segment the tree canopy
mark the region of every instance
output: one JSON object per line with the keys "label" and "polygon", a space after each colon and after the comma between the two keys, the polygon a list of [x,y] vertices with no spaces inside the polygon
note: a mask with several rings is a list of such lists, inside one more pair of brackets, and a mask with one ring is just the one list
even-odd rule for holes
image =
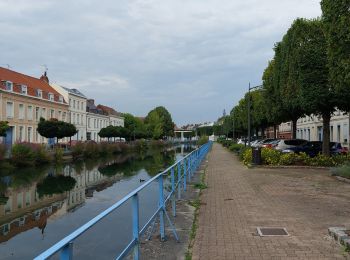
{"label": "tree canopy", "polygon": [[148,135],[150,137],[154,139],[160,139],[167,136],[173,136],[174,134],[174,124],[173,122],[170,114],[164,107],[160,106],[161,107],[157,107],[149,112],[145,119],[145,123]]}
{"label": "tree canopy", "polygon": [[37,131],[40,135],[45,137],[48,138],[54,138],[61,139],[65,137],[70,137],[74,136],[77,132],[76,128],[73,124],[62,121],[59,121],[56,119],[45,120],[44,118],[40,118],[40,120],[38,124]]}

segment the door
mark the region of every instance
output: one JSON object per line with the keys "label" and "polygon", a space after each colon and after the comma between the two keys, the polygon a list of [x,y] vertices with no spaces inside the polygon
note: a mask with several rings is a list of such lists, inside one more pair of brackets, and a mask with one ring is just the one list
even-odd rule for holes
{"label": "door", "polygon": [[13,141],[13,127],[11,127],[6,131],[5,142],[4,140],[5,145],[10,146],[12,145]]}

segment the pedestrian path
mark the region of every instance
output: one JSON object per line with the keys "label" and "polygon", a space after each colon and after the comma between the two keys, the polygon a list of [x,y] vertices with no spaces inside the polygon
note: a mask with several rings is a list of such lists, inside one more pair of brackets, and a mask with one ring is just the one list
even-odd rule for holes
{"label": "pedestrian path", "polygon": [[[350,226],[350,185],[333,179],[326,170],[284,169],[248,169],[242,165],[234,155],[218,144],[214,144],[209,159],[206,175],[208,188],[204,190],[201,196],[201,207],[199,212],[197,233],[192,252],[192,259],[318,259],[350,259],[349,255],[327,235],[327,228],[331,226]],[[285,227],[291,236],[284,237],[263,237],[257,236],[256,227]]]}

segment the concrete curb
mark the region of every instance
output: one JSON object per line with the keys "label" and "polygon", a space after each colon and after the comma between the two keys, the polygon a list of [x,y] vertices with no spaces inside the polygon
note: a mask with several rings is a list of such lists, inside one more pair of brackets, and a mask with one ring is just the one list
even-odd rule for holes
{"label": "concrete curb", "polygon": [[344,227],[332,227],[328,228],[329,235],[331,236],[340,244],[346,247],[347,250],[350,250],[350,236],[345,232],[350,230]]}
{"label": "concrete curb", "polygon": [[340,176],[335,176],[338,180],[346,183],[350,184],[350,179],[345,178]]}

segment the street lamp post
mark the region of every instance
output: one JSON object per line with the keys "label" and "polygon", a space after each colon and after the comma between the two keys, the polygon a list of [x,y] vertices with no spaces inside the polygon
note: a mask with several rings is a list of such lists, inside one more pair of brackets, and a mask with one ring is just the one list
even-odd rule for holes
{"label": "street lamp post", "polygon": [[250,91],[254,89],[258,89],[262,87],[262,85],[258,85],[258,86],[251,87],[251,85],[249,82],[248,95],[248,145],[250,148],[251,144],[251,117],[250,112],[251,108],[250,99]]}

